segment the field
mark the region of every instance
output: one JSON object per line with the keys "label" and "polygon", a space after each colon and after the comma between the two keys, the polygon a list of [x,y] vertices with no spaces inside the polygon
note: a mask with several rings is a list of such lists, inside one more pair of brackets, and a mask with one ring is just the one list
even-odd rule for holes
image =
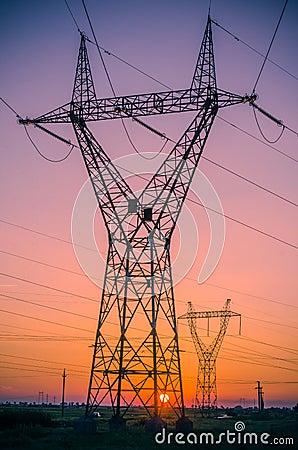
{"label": "field", "polygon": [[[253,448],[262,448],[269,444],[274,445],[274,448],[297,448],[298,436],[297,412],[284,409],[275,409],[267,410],[262,413],[249,410],[238,411],[232,410],[222,411],[213,417],[203,418],[194,410],[187,410],[187,416],[194,422],[194,429],[191,435],[186,434],[178,436],[175,432],[174,417],[169,415],[166,420],[168,424],[167,430],[158,436],[159,444],[155,440],[155,435],[147,434],[144,430],[145,416],[141,408],[136,408],[129,419],[125,430],[110,431],[108,421],[111,414],[108,408],[101,408],[101,418],[94,419],[97,425],[96,434],[82,434],[75,431],[73,425],[83,414],[83,409],[72,407],[66,408],[64,419],[61,418],[61,412],[58,407],[34,407],[6,406],[0,409],[0,448],[4,450],[9,449],[34,450],[96,450],[107,449],[111,450],[136,449],[142,450],[164,448],[210,448],[214,446],[221,449],[232,448],[242,449]],[[245,429],[236,431],[234,427],[236,423],[244,425]],[[219,418],[225,412],[225,418]]]}

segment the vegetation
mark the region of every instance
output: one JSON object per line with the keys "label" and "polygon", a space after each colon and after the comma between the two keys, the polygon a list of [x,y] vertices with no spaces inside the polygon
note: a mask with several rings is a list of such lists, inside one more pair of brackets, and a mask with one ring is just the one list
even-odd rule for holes
{"label": "vegetation", "polygon": [[[202,449],[214,447],[203,442],[197,445],[189,444],[181,445],[172,438],[170,444],[156,444],[154,435],[146,434],[144,430],[145,417],[143,410],[137,407],[127,422],[126,430],[121,430],[110,432],[108,420],[111,414],[108,408],[102,408],[100,418],[94,419],[97,424],[96,434],[81,434],[76,432],[73,426],[75,421],[83,415],[83,410],[79,408],[66,408],[65,417],[61,419],[61,412],[58,407],[52,408],[6,406],[0,409],[0,449],[43,450],[100,450],[105,449],[114,450],[137,449],[135,450],[158,449],[198,448]],[[226,415],[224,419],[218,419],[218,416],[202,418],[196,410],[189,410],[188,415],[194,424],[194,431],[198,436],[202,433],[212,432],[216,436],[227,430],[235,431],[234,427],[237,420],[245,423],[246,430],[255,433],[268,433],[272,437],[283,438],[290,437],[294,439],[294,443],[286,446],[293,449],[298,441],[298,430],[297,421],[298,415],[295,410],[281,409],[271,409],[260,413],[250,410],[225,410]],[[250,448],[252,446],[242,443],[231,445],[225,444],[215,445],[216,448],[223,449],[227,448],[242,449]],[[167,433],[174,432],[174,417],[170,415],[167,418],[168,428]],[[274,448],[285,448],[284,442],[283,445],[274,445]],[[253,445],[255,449],[263,445]]]}

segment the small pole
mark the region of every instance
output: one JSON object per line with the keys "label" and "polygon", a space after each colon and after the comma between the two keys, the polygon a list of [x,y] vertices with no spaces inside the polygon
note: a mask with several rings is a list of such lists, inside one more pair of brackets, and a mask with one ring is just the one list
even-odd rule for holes
{"label": "small pole", "polygon": [[64,405],[65,389],[65,384],[66,376],[67,376],[65,372],[65,369],[64,369],[62,377],[63,380],[62,385],[62,417],[64,417]]}
{"label": "small pole", "polygon": [[257,381],[257,387],[256,387],[258,395],[258,408],[259,412],[263,411],[264,407],[263,391],[263,387],[261,385],[260,381]]}

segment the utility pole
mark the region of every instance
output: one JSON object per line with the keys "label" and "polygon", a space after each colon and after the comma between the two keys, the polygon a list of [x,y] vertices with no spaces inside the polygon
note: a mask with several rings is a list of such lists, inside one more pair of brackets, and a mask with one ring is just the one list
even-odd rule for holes
{"label": "utility pole", "polygon": [[259,412],[262,412],[264,409],[264,396],[263,387],[261,385],[260,381],[257,381],[257,387],[254,389],[257,389],[258,403],[258,408]]}
{"label": "utility pole", "polygon": [[[230,317],[237,316],[241,319],[241,315],[230,310],[230,304],[231,300],[228,298],[223,309],[218,311],[206,311],[198,312],[194,310],[191,302],[188,302],[188,309],[187,313],[179,317],[179,319],[187,319],[188,321],[191,334],[197,353],[199,366],[198,369],[196,396],[196,403],[200,410],[203,416],[206,411],[208,413],[217,407],[216,371],[216,360],[226,332]],[[197,318],[206,318],[208,321],[208,336],[209,334],[209,318],[220,318],[220,330],[209,345],[205,344],[199,336],[197,330]]]}
{"label": "utility pole", "polygon": [[64,416],[64,406],[65,390],[65,385],[66,377],[67,377],[65,369],[64,370],[62,376],[62,409],[61,414],[63,418]]}
{"label": "utility pole", "polygon": [[38,404],[43,404],[43,399],[44,401],[43,396],[43,391],[39,391]]}

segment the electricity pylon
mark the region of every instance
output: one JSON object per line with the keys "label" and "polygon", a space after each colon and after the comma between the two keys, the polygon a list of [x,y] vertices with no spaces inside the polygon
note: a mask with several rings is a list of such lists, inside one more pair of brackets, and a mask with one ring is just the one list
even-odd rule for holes
{"label": "electricity pylon", "polygon": [[[208,413],[212,409],[216,408],[217,404],[216,373],[216,360],[226,332],[230,317],[235,316],[239,316],[241,321],[241,315],[230,310],[230,304],[231,300],[228,298],[223,309],[218,311],[206,311],[198,312],[194,310],[191,302],[188,302],[188,309],[187,313],[179,317],[179,319],[187,319],[198,358],[198,371],[196,393],[196,406],[198,406],[203,414],[207,411]],[[209,345],[205,344],[198,334],[197,327],[197,318],[208,318],[208,335],[209,333],[209,318],[220,318],[220,328],[218,333]]]}
{"label": "electricity pylon", "polygon": [[[88,393],[86,414],[90,415],[101,405],[111,404],[114,419],[121,421],[135,403],[144,406],[150,418],[160,418],[166,398],[180,420],[185,416],[175,305],[170,254],[171,240],[178,218],[218,109],[223,107],[246,102],[252,99],[217,89],[212,37],[211,20],[209,16],[190,89],[99,99],[96,96],[86,45],[86,37],[82,33],[72,98],[71,102],[35,119],[19,121],[24,124],[67,123],[72,123],[91,182],[106,226],[109,244]],[[135,194],[87,126],[87,122],[120,118],[124,120],[141,116],[183,112],[196,111],[195,118],[140,195]],[[111,322],[118,326],[111,337]]]}

